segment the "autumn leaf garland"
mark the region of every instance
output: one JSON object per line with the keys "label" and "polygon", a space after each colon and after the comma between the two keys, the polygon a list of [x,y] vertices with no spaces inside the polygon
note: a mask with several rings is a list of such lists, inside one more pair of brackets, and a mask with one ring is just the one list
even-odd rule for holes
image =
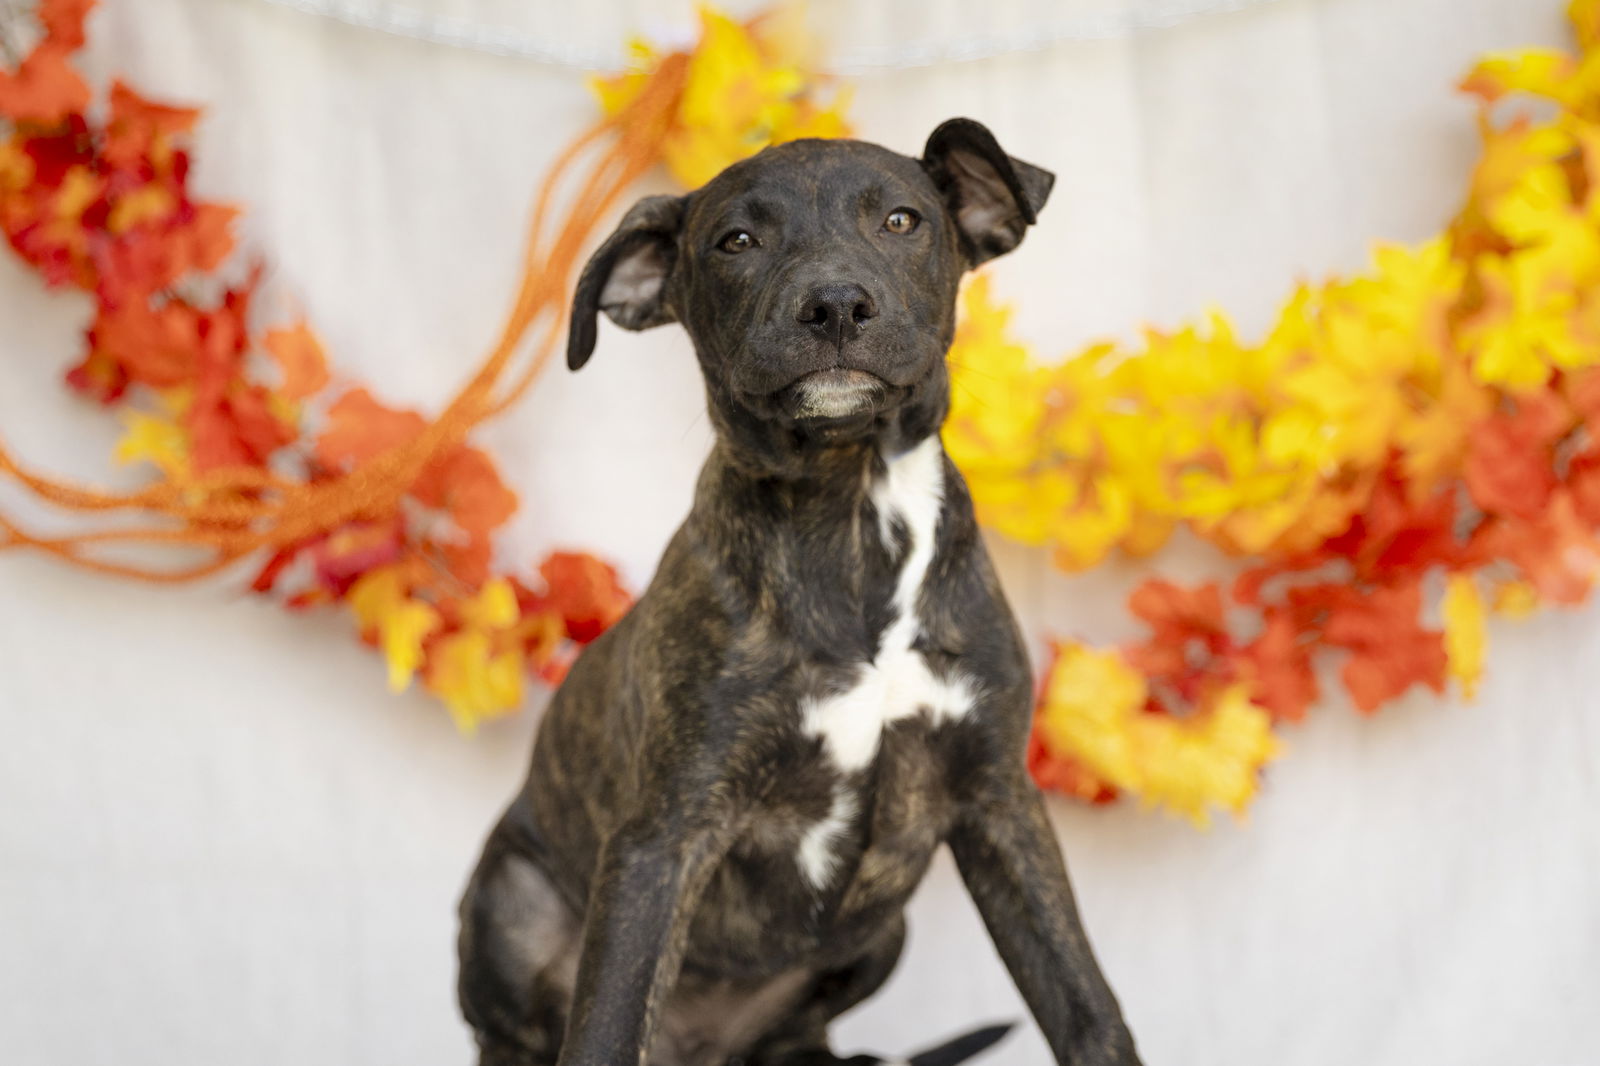
{"label": "autumn leaf garland", "polygon": [[[1039,781],[1095,801],[1126,793],[1204,822],[1213,807],[1241,812],[1254,795],[1259,769],[1278,752],[1274,727],[1301,719],[1320,698],[1325,660],[1358,710],[1372,712],[1418,686],[1440,693],[1452,677],[1470,699],[1483,673],[1489,612],[1520,616],[1539,606],[1583,603],[1600,571],[1600,87],[1600,2],[1571,4],[1581,55],[1534,51],[1486,57],[1462,84],[1482,101],[1483,156],[1450,231],[1416,248],[1380,247],[1364,275],[1297,289],[1263,342],[1242,342],[1222,315],[1175,331],[1148,330],[1139,346],[1098,345],[1047,366],[1016,340],[983,278],[969,287],[952,361],[955,401],[944,439],[968,478],[981,521],[1010,537],[1047,548],[1065,570],[1092,568],[1113,551],[1149,556],[1180,527],[1252,566],[1231,583],[1184,587],[1153,577],[1129,601],[1150,635],[1122,649],[1096,650],[1076,640],[1059,641],[1044,685],[1030,759]],[[1519,93],[1553,101],[1556,113],[1542,119],[1506,109]],[[1433,603],[1443,628],[1424,621]]]}
{"label": "autumn leaf garland", "polygon": [[[82,289],[95,301],[82,359],[65,374],[73,389],[121,413],[127,429],[114,454],[119,463],[152,465],[159,487],[217,504],[239,503],[247,517],[261,487],[287,479],[310,486],[363,475],[387,454],[425,433],[424,416],[385,404],[363,387],[333,386],[320,342],[304,322],[257,332],[250,313],[260,269],[229,279],[221,268],[235,250],[232,207],[199,200],[190,192],[188,140],[200,112],[151,102],[120,82],[111,87],[102,123],[89,118],[90,93],[67,61],[84,40],[85,0],[46,0],[37,11],[45,37],[14,72],[0,71],[0,115],[11,121],[0,149],[0,226],[15,252],[51,286]],[[396,691],[418,678],[466,727],[519,706],[526,673],[554,682],[575,652],[625,611],[629,601],[611,567],[584,553],[554,553],[529,580],[492,571],[490,542],[518,505],[487,453],[463,441],[438,448],[391,506],[348,516],[275,547],[252,582],[257,593],[277,593],[291,609],[339,604],[351,611],[361,636],[384,651]],[[49,503],[96,513],[116,512],[157,496],[127,498],[78,490],[33,477],[7,456],[4,471]],[[118,566],[81,553],[105,536],[99,531],[62,540],[34,536],[0,515],[1,547],[35,547],[74,562],[118,572]],[[202,510],[176,533],[203,544],[249,531],[250,521],[208,517]],[[138,538],[159,543],[161,528]]]}

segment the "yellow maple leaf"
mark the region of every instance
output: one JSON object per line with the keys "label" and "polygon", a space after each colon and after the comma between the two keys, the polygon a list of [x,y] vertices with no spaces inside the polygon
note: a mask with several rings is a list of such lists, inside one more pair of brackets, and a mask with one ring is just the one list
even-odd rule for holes
{"label": "yellow maple leaf", "polygon": [[1585,53],[1600,47],[1600,0],[1572,0],[1568,7],[1567,13],[1579,42]]}
{"label": "yellow maple leaf", "polygon": [[392,692],[404,692],[424,659],[424,640],[442,624],[440,614],[430,605],[410,597],[398,566],[385,566],[365,574],[352,585],[347,595],[347,601],[363,630],[376,633],[388,667],[388,686]]}
{"label": "yellow maple leaf", "polygon": [[514,590],[509,580],[503,577],[495,577],[486,582],[476,595],[460,603],[459,609],[464,627],[489,631],[504,630],[514,625],[520,619],[520,611]]}
{"label": "yellow maple leaf", "polygon": [[1444,639],[1450,675],[1460,683],[1464,698],[1474,700],[1483,671],[1487,640],[1485,607],[1476,579],[1470,574],[1458,573],[1450,576],[1442,605],[1444,625]]}
{"label": "yellow maple leaf", "polygon": [[522,701],[524,664],[518,651],[514,649],[496,652],[489,635],[479,630],[467,630],[441,638],[433,648],[425,681],[429,690],[442,698],[461,729],[471,733],[482,720],[514,710]]}
{"label": "yellow maple leaf", "polygon": [[1577,308],[1576,277],[1559,257],[1536,247],[1505,256],[1481,256],[1478,265],[1487,303],[1464,336],[1473,351],[1472,368],[1476,380],[1517,392],[1528,392],[1546,385],[1554,369],[1571,369],[1600,362],[1600,355],[1582,343],[1574,331],[1574,313]]}
{"label": "yellow maple leaf", "polygon": [[126,430],[115,446],[114,457],[118,463],[126,465],[143,461],[154,463],[168,479],[178,480],[188,475],[190,468],[190,434],[184,427],[172,419],[130,410],[123,415]]}
{"label": "yellow maple leaf", "polygon": [[1250,702],[1242,685],[1227,688],[1185,720],[1145,712],[1147,682],[1117,654],[1069,643],[1061,647],[1048,677],[1037,723],[1040,738],[1054,754],[1074,760],[1094,776],[1141,799],[1144,803],[1172,809],[1202,827],[1208,824],[1213,805],[1241,815],[1256,792],[1260,768],[1280,752],[1267,713]]}
{"label": "yellow maple leaf", "polygon": [[1572,57],[1558,50],[1529,48],[1508,52],[1490,53],[1481,58],[1461,83],[1461,88],[1492,102],[1511,92],[1523,92],[1552,99],[1569,106],[1578,102],[1573,83],[1578,68]]}
{"label": "yellow maple leaf", "polygon": [[[770,145],[803,137],[841,137],[850,133],[844,116],[849,94],[840,92],[824,105],[816,91],[820,79],[806,50],[793,44],[794,21],[775,19],[742,24],[706,5],[699,8],[701,37],[689,56],[683,91],[672,126],[662,140],[662,160],[686,188],[697,188],[728,166]],[[606,115],[618,115],[637,98],[650,73],[666,56],[637,38],[629,44],[632,70],[616,76],[591,79],[590,86]]]}
{"label": "yellow maple leaf", "polygon": [[1525,620],[1537,612],[1540,606],[1539,590],[1529,581],[1518,579],[1499,582],[1494,588],[1493,609],[1495,613],[1516,621]]}

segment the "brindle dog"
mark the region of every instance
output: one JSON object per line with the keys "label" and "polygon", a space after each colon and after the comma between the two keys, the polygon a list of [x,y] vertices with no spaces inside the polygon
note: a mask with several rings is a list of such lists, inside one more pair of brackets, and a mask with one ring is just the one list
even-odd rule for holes
{"label": "brindle dog", "polygon": [[940,446],[958,282],[965,270],[1016,247],[1048,197],[1053,175],[1007,155],[980,123],[954,118],[934,131],[920,161],[862,142],[806,140],[767,149],[690,194],[642,199],[588,263],[577,286],[567,357],[575,370],[593,353],[598,309],[629,330],[682,322],[698,353],[716,438],[689,513],[639,604],[581,655],[543,718],[527,781],[493,832],[461,906],[460,997],[486,1066],[821,1066],[844,1062],[828,1051],[827,1024],[883,984],[902,950],[905,906],[937,847],[948,843],[996,946],[1060,1064],[1135,1065],[1134,1045],[1080,923],[1058,845],[1023,762],[1033,683],[1022,641],[979,536],[966,486]]}

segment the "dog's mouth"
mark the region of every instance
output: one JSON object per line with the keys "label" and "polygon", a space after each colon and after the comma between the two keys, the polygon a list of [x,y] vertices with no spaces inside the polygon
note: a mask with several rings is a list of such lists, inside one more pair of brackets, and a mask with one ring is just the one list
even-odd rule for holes
{"label": "dog's mouth", "polygon": [[876,413],[888,395],[888,387],[882,379],[865,371],[835,367],[813,372],[805,375],[782,390],[778,397],[780,405],[790,417],[798,421],[822,422],[856,418]]}

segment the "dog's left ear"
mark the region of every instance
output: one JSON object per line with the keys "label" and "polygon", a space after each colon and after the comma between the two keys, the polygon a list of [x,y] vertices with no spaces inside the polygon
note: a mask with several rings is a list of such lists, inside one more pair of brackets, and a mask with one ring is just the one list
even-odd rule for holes
{"label": "dog's left ear", "polygon": [[597,313],[603,310],[615,324],[631,330],[642,330],[674,321],[674,315],[666,299],[666,284],[677,257],[677,240],[687,197],[660,195],[642,198],[627,212],[612,235],[594,252],[579,277],[571,311],[567,353],[568,368],[576,371],[588,361],[597,342]]}
{"label": "dog's left ear", "polygon": [[1015,249],[1045,203],[1055,180],[1053,173],[1005,154],[988,128],[969,118],[953,118],[942,123],[929,137],[921,164],[944,196],[970,264],[974,266]]}

